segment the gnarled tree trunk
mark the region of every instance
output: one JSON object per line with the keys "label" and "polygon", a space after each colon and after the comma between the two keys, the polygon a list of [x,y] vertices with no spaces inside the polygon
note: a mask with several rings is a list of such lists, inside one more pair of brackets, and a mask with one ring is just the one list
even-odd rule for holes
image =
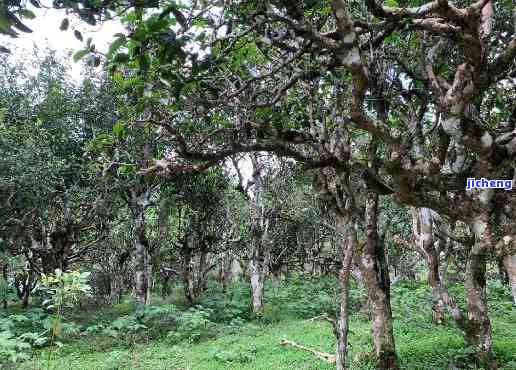
{"label": "gnarled tree trunk", "polygon": [[487,253],[493,250],[493,238],[489,222],[489,210],[488,205],[492,195],[492,189],[487,189],[480,192],[477,201],[484,206],[474,217],[472,222],[471,227],[475,237],[475,243],[469,253],[466,266],[465,281],[466,294],[468,307],[468,314],[466,330],[466,340],[468,344],[475,347],[477,354],[477,362],[479,366],[489,370],[497,369],[496,359],[494,354],[490,320],[488,314],[488,310],[486,290],[486,279],[485,274]]}
{"label": "gnarled tree trunk", "polygon": [[445,311],[448,307],[452,316],[460,328],[464,329],[464,318],[462,312],[448,292],[443,281],[439,266],[440,251],[436,246],[434,239],[434,235],[432,211],[427,208],[412,208],[413,228],[413,236],[417,251],[426,259],[428,270],[428,283],[432,290],[432,295],[435,302],[432,308],[433,316],[433,321],[438,324],[442,324],[444,320]]}
{"label": "gnarled tree trunk", "polygon": [[386,257],[385,248],[378,235],[377,222],[378,195],[369,191],[366,200],[365,222],[367,239],[363,249],[360,262],[365,283],[368,290],[368,296],[371,306],[373,321],[373,337],[375,354],[378,362],[377,367],[382,370],[393,369],[398,369],[395,347],[395,341],[393,333],[393,321],[390,300],[390,282]]}
{"label": "gnarled tree trunk", "polygon": [[337,338],[336,353],[336,366],[337,370],[342,370],[347,369],[346,360],[347,362],[348,342],[349,320],[349,283],[351,272],[354,252],[358,246],[356,231],[356,226],[352,221],[350,217],[344,218],[340,217],[338,220],[338,228],[341,232],[343,237],[342,256],[342,264],[339,273],[339,285],[340,291],[339,314],[335,329],[335,333]]}

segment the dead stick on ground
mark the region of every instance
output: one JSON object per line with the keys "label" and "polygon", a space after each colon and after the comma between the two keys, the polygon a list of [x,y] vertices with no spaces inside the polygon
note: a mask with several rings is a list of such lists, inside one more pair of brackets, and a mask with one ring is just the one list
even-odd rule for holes
{"label": "dead stick on ground", "polygon": [[285,346],[289,345],[296,348],[306,351],[311,353],[322,360],[328,362],[326,363],[335,364],[336,360],[335,355],[330,354],[325,352],[318,351],[314,349],[303,346],[292,341],[286,340],[282,340],[281,345]]}

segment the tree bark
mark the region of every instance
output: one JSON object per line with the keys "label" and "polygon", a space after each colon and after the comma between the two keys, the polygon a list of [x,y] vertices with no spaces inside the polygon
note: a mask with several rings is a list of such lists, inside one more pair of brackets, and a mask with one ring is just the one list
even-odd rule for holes
{"label": "tree bark", "polygon": [[432,295],[435,302],[432,308],[432,318],[435,324],[444,324],[444,310],[445,306],[441,297],[441,284],[439,272],[439,255],[434,245],[433,230],[433,220],[431,210],[427,208],[412,208],[412,228],[414,241],[418,251],[427,262],[428,272],[428,283],[432,290]]}
{"label": "tree bark", "polygon": [[516,255],[508,255],[503,258],[503,262],[507,275],[509,281],[511,285],[512,293],[515,306],[516,304]]}
{"label": "tree bark", "polygon": [[147,254],[146,252],[145,265],[145,270],[147,281],[146,283],[147,287],[145,304],[150,306],[152,299],[153,276],[153,265],[151,262],[151,257],[148,252]]}
{"label": "tree bark", "polygon": [[[5,287],[8,287],[8,265],[6,264],[5,263],[2,267],[2,276],[4,280]],[[7,297],[4,297],[2,304],[4,311],[6,311],[8,306],[8,302]]]}
{"label": "tree bark", "polygon": [[224,292],[226,291],[228,287],[232,282],[232,270],[233,258],[228,254],[226,254],[223,258],[223,262],[221,268],[221,272],[222,288]]}
{"label": "tree bark", "polygon": [[266,256],[263,255],[261,245],[257,245],[252,248],[248,269],[249,268],[252,302],[252,312],[256,315],[260,314],[263,308],[264,285],[268,265]]}
{"label": "tree bark", "polygon": [[477,202],[483,206],[476,214],[473,218],[471,225],[475,238],[475,243],[470,250],[466,266],[465,281],[468,309],[468,317],[466,331],[466,340],[468,344],[475,347],[477,355],[477,365],[485,369],[492,370],[497,369],[496,359],[492,346],[493,345],[490,320],[488,314],[488,310],[486,290],[486,277],[485,277],[487,253],[493,250],[493,238],[489,223],[489,210],[488,205],[492,196],[492,189],[487,189],[479,192]]}
{"label": "tree bark", "polygon": [[115,275],[116,276],[113,276],[110,282],[110,296],[109,298],[111,303],[120,303],[121,289],[121,282],[119,277]]}
{"label": "tree bark", "polygon": [[141,315],[148,299],[149,280],[147,274],[149,270],[148,265],[148,251],[149,245],[146,233],[146,217],[145,213],[147,208],[150,204],[150,189],[138,193],[135,189],[131,189],[130,194],[130,206],[133,216],[135,252],[135,285],[134,287],[136,299],[136,315]]}
{"label": "tree bark", "polygon": [[366,243],[363,249],[360,262],[365,283],[368,290],[368,296],[371,306],[373,321],[373,337],[375,354],[377,358],[377,368],[383,370],[398,369],[395,347],[395,341],[393,333],[393,321],[390,300],[390,282],[386,260],[385,248],[383,244],[379,239],[377,227],[377,217],[378,195],[369,191],[366,200],[366,210],[365,214],[366,230]]}
{"label": "tree bark", "polygon": [[182,261],[182,272],[183,286],[185,297],[190,305],[195,302],[195,287],[193,275],[193,271],[192,250],[188,242],[188,236],[183,244],[181,251]]}
{"label": "tree bark", "polygon": [[358,245],[356,231],[356,225],[351,223],[351,219],[339,219],[339,227],[344,237],[344,245],[342,249],[342,265],[339,274],[340,300],[339,311],[339,315],[336,326],[337,345],[336,346],[336,366],[337,370],[343,370],[347,369],[348,336],[349,324],[349,283],[353,260],[353,255]]}

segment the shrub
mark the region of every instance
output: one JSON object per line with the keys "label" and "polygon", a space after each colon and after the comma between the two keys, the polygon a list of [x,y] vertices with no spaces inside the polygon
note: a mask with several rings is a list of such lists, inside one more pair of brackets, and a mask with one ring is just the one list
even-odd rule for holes
{"label": "shrub", "polygon": [[216,334],[216,324],[208,319],[212,314],[212,310],[199,306],[191,308],[178,317],[177,326],[174,330],[170,331],[167,336],[168,340],[172,343],[177,343],[185,340],[189,342],[197,342],[212,337]]}
{"label": "shrub", "polygon": [[200,301],[200,305],[209,309],[211,313],[210,320],[219,323],[228,323],[237,318],[244,320],[250,320],[251,318],[250,300],[251,294],[248,284],[242,283],[236,283],[229,288],[226,294],[220,293],[215,293],[205,297]]}

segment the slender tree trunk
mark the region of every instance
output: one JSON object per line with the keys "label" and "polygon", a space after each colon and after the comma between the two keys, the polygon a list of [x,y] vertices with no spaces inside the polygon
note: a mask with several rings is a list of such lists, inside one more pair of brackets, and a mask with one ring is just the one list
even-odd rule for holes
{"label": "slender tree trunk", "polygon": [[135,292],[137,304],[137,311],[140,312],[144,307],[146,303],[147,297],[147,285],[148,281],[146,276],[145,255],[145,245],[142,241],[137,239],[135,242],[135,256],[136,260],[135,283]]}
{"label": "slender tree trunk", "polygon": [[110,298],[109,298],[111,303],[119,303],[118,298],[120,295],[121,286],[120,282],[120,278],[116,275],[114,276],[113,276],[110,282]]}
{"label": "slender tree trunk", "polygon": [[145,304],[150,306],[152,299],[153,275],[153,266],[151,262],[151,256],[147,252],[145,262],[146,263],[145,270],[147,281],[146,283],[147,287]]}
{"label": "slender tree trunk", "polygon": [[444,320],[444,314],[445,306],[441,297],[441,284],[439,272],[439,256],[434,244],[433,231],[433,220],[431,210],[427,208],[412,208],[412,225],[414,241],[419,252],[427,262],[428,272],[428,283],[432,290],[432,293],[435,303],[432,308],[432,318],[435,324],[443,324]]}
{"label": "slender tree trunk", "polygon": [[251,218],[253,223],[252,228],[254,237],[253,244],[251,248],[248,268],[249,268],[250,281],[252,296],[252,310],[255,315],[259,314],[263,308],[264,283],[269,271],[269,246],[270,242],[269,237],[269,220],[265,217],[263,209],[258,204],[255,198],[251,202]]}
{"label": "slender tree trunk", "polygon": [[193,273],[192,250],[188,244],[188,241],[185,241],[183,247],[181,251],[182,259],[182,269],[183,287],[185,296],[189,304],[193,304],[195,301],[195,287]]}
{"label": "slender tree trunk", "polygon": [[28,307],[31,289],[32,274],[30,272],[27,280],[23,283],[22,288],[22,294],[21,298],[22,302],[22,308],[26,309]]}
{"label": "slender tree trunk", "polygon": [[199,261],[198,272],[196,282],[196,294],[199,298],[203,292],[207,290],[208,270],[207,264],[208,266],[208,253],[207,248],[203,247],[200,252]]}
{"label": "slender tree trunk", "polygon": [[169,296],[170,292],[170,287],[169,283],[170,279],[170,275],[166,274],[163,279],[162,282],[162,287],[161,294],[163,299],[164,299]]}
{"label": "slender tree trunk", "polygon": [[151,190],[148,188],[144,190],[134,188],[129,190],[129,197],[128,201],[133,217],[134,242],[135,244],[134,254],[135,262],[135,268],[134,291],[136,299],[136,308],[135,313],[137,316],[143,314],[143,310],[148,301],[149,287],[149,279],[148,275],[150,262],[149,257],[149,243],[146,234],[146,210],[150,205]]}
{"label": "slender tree trunk", "polygon": [[[8,284],[8,265],[6,264],[2,266],[2,276],[4,280],[4,283],[7,288]],[[8,302],[6,297],[4,297],[2,304],[4,311],[6,311],[7,310]]]}
{"label": "slender tree trunk", "polygon": [[145,233],[146,220],[145,219],[145,210],[143,207],[139,207],[135,213],[135,260],[136,264],[135,269],[135,292],[137,305],[136,310],[137,314],[140,314],[146,304],[148,291],[147,264],[147,252],[148,242]]}
{"label": "slender tree trunk", "polygon": [[366,225],[366,243],[362,252],[361,261],[361,266],[364,278],[368,291],[368,296],[371,306],[373,321],[373,337],[375,354],[377,358],[377,368],[383,370],[398,369],[395,347],[395,341],[393,333],[393,321],[390,300],[390,283],[384,245],[379,239],[377,227],[377,215],[378,195],[370,192],[367,194],[365,219]]}
{"label": "slender tree trunk", "polygon": [[337,321],[336,330],[337,341],[336,350],[336,366],[337,370],[342,370],[347,369],[346,360],[347,362],[349,319],[349,281],[351,273],[354,252],[357,247],[356,225],[352,225],[350,218],[346,219],[341,219],[339,227],[344,237],[344,245],[342,249],[342,265],[339,274],[340,300],[339,311],[339,316]]}
{"label": "slender tree trunk", "polygon": [[507,275],[507,277],[511,285],[514,303],[516,306],[516,255],[508,255],[503,258],[503,262]]}

